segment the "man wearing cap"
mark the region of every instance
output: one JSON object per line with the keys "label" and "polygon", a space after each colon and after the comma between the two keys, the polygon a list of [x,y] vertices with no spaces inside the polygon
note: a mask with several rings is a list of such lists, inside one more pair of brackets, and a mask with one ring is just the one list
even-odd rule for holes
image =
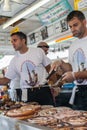
{"label": "man wearing cap", "polygon": [[37,47],[42,48],[47,56],[49,48],[49,47],[47,43],[45,42],[40,42]]}

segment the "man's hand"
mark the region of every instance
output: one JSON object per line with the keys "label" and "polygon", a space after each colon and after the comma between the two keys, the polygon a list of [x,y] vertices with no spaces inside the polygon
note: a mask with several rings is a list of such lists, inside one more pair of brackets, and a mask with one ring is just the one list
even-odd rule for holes
{"label": "man's hand", "polygon": [[60,66],[61,68],[62,61],[61,60],[58,60],[54,61],[51,65],[51,70],[49,71],[55,70],[56,71]]}
{"label": "man's hand", "polygon": [[70,71],[63,74],[63,76],[62,81],[67,83],[68,82],[73,82],[75,79],[73,75],[73,73],[74,72]]}

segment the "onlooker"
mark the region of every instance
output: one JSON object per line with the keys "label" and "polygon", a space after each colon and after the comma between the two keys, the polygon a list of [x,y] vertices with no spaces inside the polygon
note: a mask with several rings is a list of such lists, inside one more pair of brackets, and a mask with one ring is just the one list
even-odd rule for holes
{"label": "onlooker", "polygon": [[[46,56],[48,53],[49,47],[47,43],[42,41],[43,42],[40,42],[37,46],[37,48],[41,48],[44,52]],[[45,74],[47,78],[48,75],[48,72],[45,70],[47,69],[43,70],[46,72],[42,74]],[[51,60],[47,57],[48,62],[52,63],[51,62]],[[50,67],[50,66],[49,65],[49,67]],[[50,71],[50,68],[49,69]]]}
{"label": "onlooker", "polygon": [[39,43],[37,47],[39,47],[43,49],[46,55],[48,54],[49,46],[47,43],[42,41],[42,42]]}
{"label": "onlooker", "polygon": [[[75,10],[75,11],[70,12],[70,13],[67,17],[67,21],[73,35],[73,36],[79,38],[75,40],[73,44],[71,44],[69,51],[69,63],[66,63],[61,60],[60,61],[56,61],[54,64],[53,62],[52,69],[58,69],[56,68],[61,67],[66,73],[63,74],[63,76],[62,81],[69,82],[75,81],[75,83],[77,87],[78,91],[76,91],[74,103],[75,106],[74,107],[75,109],[86,110],[87,110],[87,48],[86,50],[87,46],[87,34],[86,19],[83,13],[80,11]],[[72,70],[73,68],[73,72]]]}
{"label": "onlooker", "polygon": [[[41,49],[45,52],[46,56],[48,53],[49,47],[47,43],[42,41],[43,42],[41,42],[36,46],[41,48],[43,48]],[[51,91],[54,99],[55,105],[56,107],[56,103],[55,98],[58,94],[59,90],[59,88],[55,88],[51,87]],[[54,76],[56,75],[52,75],[51,81],[53,81],[53,78],[56,78]],[[47,78],[48,74],[48,73],[45,73]],[[51,62],[51,61],[47,56],[48,60],[49,61]],[[46,70],[45,69],[45,71],[46,71]]]}
{"label": "onlooker", "polygon": [[35,101],[39,103],[39,104],[48,105],[46,104],[53,105],[54,105],[53,99],[49,86],[48,87],[44,87],[44,83],[46,79],[45,75],[43,75],[44,70],[45,68],[48,73],[50,69],[50,62],[48,62],[48,60],[46,56],[42,50],[43,49],[37,48],[28,48],[26,44],[27,44],[27,39],[26,35],[22,32],[18,32],[11,34],[11,42],[16,52],[17,51],[18,51],[14,58],[12,60],[9,66],[4,78],[0,78],[0,84],[8,84],[11,80],[17,78],[15,77],[19,77],[20,79],[20,86],[22,89],[27,91],[27,95],[24,96],[27,96],[27,100],[28,102]]}

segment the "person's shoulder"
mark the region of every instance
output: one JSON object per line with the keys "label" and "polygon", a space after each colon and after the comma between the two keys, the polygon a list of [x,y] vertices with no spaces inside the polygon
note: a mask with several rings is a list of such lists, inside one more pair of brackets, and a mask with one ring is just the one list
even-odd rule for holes
{"label": "person's shoulder", "polygon": [[86,36],[81,39],[85,41],[86,40],[87,42],[87,36]]}
{"label": "person's shoulder", "polygon": [[33,51],[39,53],[43,53],[43,50],[40,48],[32,47],[31,46],[30,51]]}
{"label": "person's shoulder", "polygon": [[17,52],[13,57],[11,61],[12,62],[18,61],[17,60],[18,56],[19,56]]}
{"label": "person's shoulder", "polygon": [[70,47],[74,46],[79,43],[79,39],[76,38],[75,40],[71,41]]}

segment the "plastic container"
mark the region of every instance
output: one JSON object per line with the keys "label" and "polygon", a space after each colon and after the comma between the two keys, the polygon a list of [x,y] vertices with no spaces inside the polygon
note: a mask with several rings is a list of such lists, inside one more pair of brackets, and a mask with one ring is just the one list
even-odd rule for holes
{"label": "plastic container", "polygon": [[71,89],[76,85],[73,83],[66,83],[61,87],[64,89]]}

